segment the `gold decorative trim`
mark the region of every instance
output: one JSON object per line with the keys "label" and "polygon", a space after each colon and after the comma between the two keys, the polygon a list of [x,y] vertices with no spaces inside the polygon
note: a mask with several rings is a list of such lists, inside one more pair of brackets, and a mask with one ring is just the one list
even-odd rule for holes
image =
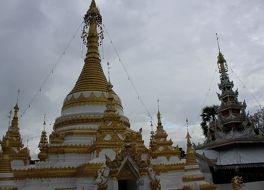
{"label": "gold decorative trim", "polygon": [[[10,181],[14,180],[14,177],[2,177],[1,176],[0,181]],[[1,187],[0,189],[1,190]]]}
{"label": "gold decorative trim", "polygon": [[90,153],[94,151],[95,151],[95,146],[87,145],[63,145],[61,146],[52,146],[48,147],[47,152],[50,153],[57,153],[55,154],[64,153],[74,153],[85,154]]}
{"label": "gold decorative trim", "polygon": [[185,164],[183,163],[179,163],[177,164],[152,164],[153,169],[159,173],[163,173],[171,171],[181,170],[185,170],[184,169]]}
{"label": "gold decorative trim", "polygon": [[[101,124],[103,120],[103,116],[88,116],[82,115],[84,116],[76,116],[64,118],[61,118],[57,119],[54,125],[54,128],[55,130],[69,125],[75,125],[89,123],[94,123]],[[120,116],[121,120],[125,126],[129,127],[130,125],[130,124],[127,118]]]}
{"label": "gold decorative trim", "polygon": [[[63,131],[64,135],[67,136],[72,136],[76,135],[85,136],[95,136],[97,131],[96,129],[74,129],[72,130],[70,129],[66,131]],[[91,131],[88,131],[89,130]]]}
{"label": "gold decorative trim", "polygon": [[97,170],[103,165],[101,164],[84,164],[80,166],[76,168],[76,167],[56,168],[31,168],[23,170],[14,170],[14,175],[17,180],[28,179],[33,178],[31,179],[38,178],[52,178],[52,177],[56,178],[75,177],[96,177],[97,173]]}
{"label": "gold decorative trim", "polygon": [[[71,96],[69,99],[68,96],[64,102],[62,110],[63,111],[71,107],[81,106],[88,105],[106,105],[107,103],[107,98],[105,94],[107,92],[101,92],[100,96],[96,96],[92,91],[89,97],[85,97],[83,94],[83,92],[80,92],[80,94],[77,98],[72,95]],[[113,102],[115,105],[115,106],[120,108],[123,109],[121,102],[118,97],[115,95],[118,99],[115,98],[113,101]]]}
{"label": "gold decorative trim", "polygon": [[64,177],[72,177],[76,176],[76,168],[72,168],[71,167],[67,168],[32,168],[25,170],[14,170],[14,175],[16,179],[20,179],[35,178],[46,178],[59,177],[57,178]]}
{"label": "gold decorative trim", "polygon": [[211,183],[209,184],[201,184],[200,186],[200,190],[216,190],[217,186]]}
{"label": "gold decorative trim", "polygon": [[96,177],[97,175],[97,171],[104,165],[100,163],[95,163],[93,164],[84,164],[78,168],[76,175],[78,177]]}
{"label": "gold decorative trim", "polygon": [[185,182],[200,181],[206,180],[205,179],[205,177],[203,176],[186,176],[182,178],[182,181]]}

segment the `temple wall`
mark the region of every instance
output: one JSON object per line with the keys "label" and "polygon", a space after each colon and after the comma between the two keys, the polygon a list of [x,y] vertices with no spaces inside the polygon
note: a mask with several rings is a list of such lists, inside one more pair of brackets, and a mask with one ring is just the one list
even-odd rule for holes
{"label": "temple wall", "polygon": [[[255,182],[245,183],[242,185],[241,190],[263,190],[264,188],[264,181],[258,181],[260,182]],[[219,184],[221,185],[217,185],[217,190],[232,190],[231,184]]]}
{"label": "temple wall", "polygon": [[98,129],[99,128],[99,124],[96,124],[92,123],[94,124],[89,123],[91,124],[86,124],[68,125],[64,126],[57,129],[55,130],[59,132],[62,131],[66,131],[76,129],[82,129],[86,131],[93,131]]}
{"label": "temple wall", "polygon": [[165,173],[161,173],[160,176],[160,180],[161,188],[162,190],[169,189],[176,189],[180,187],[182,187],[183,184],[182,179],[183,175],[184,177],[184,170],[180,170],[178,171],[173,171]]}
{"label": "temple wall", "polygon": [[77,106],[68,108],[62,111],[62,116],[70,115],[75,114],[95,115],[100,114],[102,115],[104,112],[106,108],[106,106],[104,105],[84,105],[80,106]]}
{"label": "temple wall", "polygon": [[55,167],[62,166],[77,166],[81,164],[89,162],[92,158],[92,155],[90,154],[84,154],[70,153],[67,153],[63,154],[49,154],[47,161],[48,162],[41,162],[36,165],[40,166],[42,163],[46,163],[49,164],[51,166],[57,166]]}
{"label": "temple wall", "polygon": [[24,162],[21,160],[15,160],[11,161],[11,167],[14,169],[18,167],[24,166]]}
{"label": "temple wall", "polygon": [[76,187],[76,178],[46,178],[44,179],[29,179],[18,181],[16,182],[18,190],[52,190],[66,188],[71,188],[75,189]]}
{"label": "temple wall", "polygon": [[233,148],[225,149],[220,151],[208,150],[197,150],[196,152],[200,154],[201,156],[204,153],[207,158],[212,159],[217,159],[217,165],[225,165],[249,163],[260,163],[264,162],[264,148],[262,147],[235,147]]}
{"label": "temple wall", "polygon": [[93,178],[78,178],[76,182],[77,186],[77,189],[75,190],[96,190],[96,186],[95,179]]}
{"label": "temple wall", "polygon": [[175,164],[184,162],[184,160],[181,160],[177,157],[179,156],[173,156],[168,159],[170,160],[166,159],[168,158],[164,156],[160,156],[156,158],[151,160],[152,163],[155,164]]}
{"label": "temple wall", "polygon": [[64,139],[64,144],[79,144],[92,145],[95,141],[96,137],[95,136],[91,136],[77,135],[72,135],[70,136],[66,136]]}

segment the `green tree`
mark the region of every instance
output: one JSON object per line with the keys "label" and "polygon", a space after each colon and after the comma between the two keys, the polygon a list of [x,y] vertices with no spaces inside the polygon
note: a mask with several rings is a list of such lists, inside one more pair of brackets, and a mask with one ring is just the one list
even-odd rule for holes
{"label": "green tree", "polygon": [[217,110],[218,106],[215,105],[211,106],[207,106],[202,109],[202,114],[200,116],[202,117],[202,121],[201,124],[200,124],[203,131],[203,135],[204,134],[206,138],[208,134],[207,135],[209,124],[209,123],[216,120]]}

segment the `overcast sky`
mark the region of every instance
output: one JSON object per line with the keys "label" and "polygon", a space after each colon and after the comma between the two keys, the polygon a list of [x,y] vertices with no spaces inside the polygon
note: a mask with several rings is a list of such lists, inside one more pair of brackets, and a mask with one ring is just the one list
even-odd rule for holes
{"label": "overcast sky", "polygon": [[[157,99],[160,99],[160,109],[164,126],[175,144],[185,145],[186,118],[189,117],[190,129],[194,142],[203,141],[202,133],[199,126],[201,110],[205,105],[219,104],[216,96],[219,74],[216,70],[217,52],[215,33],[219,34],[221,49],[228,63],[230,76],[239,90],[239,100],[246,100],[249,112],[253,114],[264,101],[264,52],[264,0],[225,0],[219,1],[213,0],[193,1],[165,0],[96,0],[97,4],[103,17],[104,24],[127,70],[147,108],[156,120]],[[83,65],[83,57],[85,53],[79,31],[54,71],[48,79],[39,93],[39,88],[75,33],[83,18],[90,4],[90,0],[13,0],[0,2],[0,118],[1,123],[0,136],[4,135],[8,127],[8,114],[16,102],[17,90],[21,91],[19,100],[20,114],[25,110],[33,96],[37,91],[36,97],[27,111],[20,120],[20,127],[25,146],[28,138],[32,156],[38,152],[37,147],[43,123],[43,114],[47,115],[47,130],[50,135],[54,119],[59,116],[63,100],[75,84]],[[107,62],[111,63],[111,80],[117,93],[122,100],[125,114],[130,120],[132,128],[137,130],[142,126],[145,141],[148,145],[150,129],[149,125],[150,121],[145,110],[134,91],[110,41],[109,37],[106,33],[101,50],[103,52],[102,63],[105,73],[107,73]]]}

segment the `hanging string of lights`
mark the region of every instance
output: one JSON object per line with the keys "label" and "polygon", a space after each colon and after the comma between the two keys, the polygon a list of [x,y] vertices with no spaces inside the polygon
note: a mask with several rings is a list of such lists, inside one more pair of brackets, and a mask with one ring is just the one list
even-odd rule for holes
{"label": "hanging string of lights", "polygon": [[29,101],[29,102],[24,110],[22,112],[21,117],[22,119],[31,107],[34,102],[38,96],[39,95],[40,95],[43,89],[43,88],[49,79],[54,73],[55,70],[61,61],[62,59],[65,55],[67,51],[72,43],[72,42],[76,37],[76,36],[79,32],[80,29],[83,24],[83,22],[81,22],[81,23],[77,28],[74,33],[74,34],[68,42],[62,52],[59,56],[58,58],[54,63],[51,69],[47,75],[41,83],[39,87],[33,94],[32,98]]}
{"label": "hanging string of lights", "polygon": [[245,84],[238,75],[238,74],[235,73],[233,69],[232,69],[230,65],[229,66],[229,67],[234,76],[236,77],[241,84],[243,88],[245,88],[248,92],[251,97],[252,97],[259,107],[261,110],[263,106],[261,104],[253,93],[251,93],[251,92],[247,87]]}
{"label": "hanging string of lights", "polygon": [[217,64],[215,68],[215,69],[211,78],[208,90],[207,89],[206,94],[202,103],[202,109],[204,107],[207,100],[211,92],[212,88],[213,85],[216,78],[217,68]]}
{"label": "hanging string of lights", "polygon": [[110,43],[112,46],[118,58],[118,61],[121,65],[123,69],[127,76],[127,78],[130,83],[130,84],[132,87],[137,97],[137,98],[145,110],[147,114],[147,115],[153,123],[153,118],[148,108],[144,102],[144,101],[141,96],[134,83],[125,65],[125,64],[121,58],[121,57],[118,50],[117,49],[107,29],[104,23],[102,25],[105,33],[106,33],[108,38],[109,38]]}

